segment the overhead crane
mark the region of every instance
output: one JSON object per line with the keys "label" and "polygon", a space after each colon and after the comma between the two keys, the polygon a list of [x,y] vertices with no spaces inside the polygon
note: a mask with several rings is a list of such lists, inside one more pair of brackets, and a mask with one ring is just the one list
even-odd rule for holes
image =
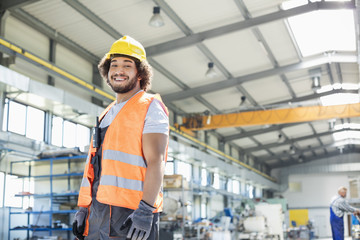
{"label": "overhead crane", "polygon": [[280,124],[306,122],[338,118],[345,118],[360,117],[360,103],[353,103],[355,104],[350,104],[326,106],[306,106],[291,108],[286,108],[265,110],[249,111],[224,114],[211,115],[209,114],[193,114],[182,119],[183,123],[180,129],[190,131],[208,130],[220,128],[233,127]]}

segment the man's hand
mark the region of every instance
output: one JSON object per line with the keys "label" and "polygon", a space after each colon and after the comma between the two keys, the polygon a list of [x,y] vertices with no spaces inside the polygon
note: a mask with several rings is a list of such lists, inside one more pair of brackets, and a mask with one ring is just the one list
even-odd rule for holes
{"label": "man's hand", "polygon": [[85,228],[85,221],[87,216],[87,212],[88,212],[87,208],[80,207],[79,211],[77,213],[76,211],[75,217],[73,222],[73,226],[72,231],[73,229],[73,234],[80,240],[84,240],[84,236],[83,235]]}
{"label": "man's hand", "polygon": [[145,201],[141,200],[141,201],[138,208],[131,214],[128,217],[120,228],[120,230],[122,230],[130,226],[130,228],[128,232],[127,239],[136,240],[145,240],[149,237],[153,220],[153,213],[152,213],[155,209],[154,207],[149,205]]}

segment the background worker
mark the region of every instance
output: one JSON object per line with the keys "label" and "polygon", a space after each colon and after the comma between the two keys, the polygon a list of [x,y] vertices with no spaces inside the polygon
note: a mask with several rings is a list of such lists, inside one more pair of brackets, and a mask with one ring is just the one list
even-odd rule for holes
{"label": "background worker", "polygon": [[332,233],[332,236],[334,240],[343,240],[344,238],[344,226],[343,217],[345,212],[350,212],[355,214],[353,215],[358,215],[360,214],[360,210],[353,207],[349,205],[346,199],[347,189],[348,188],[342,187],[341,186],[338,190],[338,194],[332,198],[330,206],[330,221]]}
{"label": "background worker", "polygon": [[146,59],[146,52],[140,43],[128,36],[125,36],[113,43],[110,50],[99,63],[98,67],[101,75],[116,94],[116,99],[99,117],[99,123],[95,129],[89,151],[79,195],[78,204],[80,210],[76,213],[73,225],[73,233],[80,239],[158,239],[159,231],[159,214],[162,210],[163,201],[161,189],[167,152],[169,128],[168,111],[158,96],[146,93],[149,89],[152,78],[152,70]]}

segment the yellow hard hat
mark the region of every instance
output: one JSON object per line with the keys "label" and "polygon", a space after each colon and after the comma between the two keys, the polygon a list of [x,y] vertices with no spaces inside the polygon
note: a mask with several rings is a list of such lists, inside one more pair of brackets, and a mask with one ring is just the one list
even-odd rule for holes
{"label": "yellow hard hat", "polygon": [[123,36],[123,37],[113,43],[110,50],[106,55],[106,59],[110,59],[111,55],[116,54],[128,55],[137,59],[141,62],[141,61],[146,60],[146,53],[144,47],[139,42],[132,38],[128,36]]}

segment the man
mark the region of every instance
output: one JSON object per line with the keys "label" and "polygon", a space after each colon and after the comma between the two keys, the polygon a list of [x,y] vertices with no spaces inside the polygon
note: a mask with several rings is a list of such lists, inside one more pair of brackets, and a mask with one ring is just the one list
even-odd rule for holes
{"label": "man", "polygon": [[145,49],[140,43],[128,36],[124,36],[113,44],[110,50],[99,63],[98,67],[101,75],[116,94],[116,101],[109,105],[105,111],[101,114],[91,142],[83,178],[80,189],[78,202],[79,210],[75,215],[73,226],[73,233],[79,239],[152,239],[158,239],[159,229],[159,214],[162,210],[163,201],[161,189],[167,152],[169,128],[168,111],[158,96],[146,93],[150,86],[152,78],[152,70],[146,59]]}
{"label": "man", "polygon": [[350,212],[356,214],[354,215],[358,215],[360,214],[360,210],[353,207],[349,205],[345,198],[347,193],[347,188],[341,186],[338,190],[338,195],[334,196],[331,201],[330,208],[330,220],[332,232],[332,235],[334,240],[343,240],[344,238],[344,227],[343,216],[345,212]]}

